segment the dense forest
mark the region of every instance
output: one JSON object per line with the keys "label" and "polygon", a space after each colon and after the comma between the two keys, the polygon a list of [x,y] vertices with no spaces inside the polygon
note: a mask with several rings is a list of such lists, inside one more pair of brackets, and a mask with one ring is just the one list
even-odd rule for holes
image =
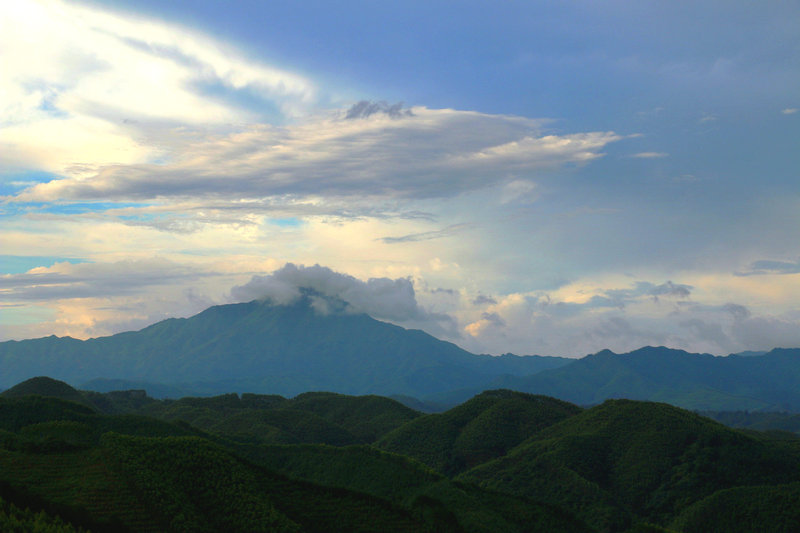
{"label": "dense forest", "polygon": [[703,416],[665,404],[613,399],[588,409],[552,398],[505,390],[487,391],[446,412],[425,415],[388,398],[309,392],[289,399],[278,395],[228,394],[214,397],[155,400],[138,390],[101,393],[77,390],[62,382],[42,377],[28,380],[0,394],[0,531],[143,531],[428,531],[477,532],[506,531],[590,532],[703,531],[791,531],[800,521],[800,441],[793,432],[732,429]]}

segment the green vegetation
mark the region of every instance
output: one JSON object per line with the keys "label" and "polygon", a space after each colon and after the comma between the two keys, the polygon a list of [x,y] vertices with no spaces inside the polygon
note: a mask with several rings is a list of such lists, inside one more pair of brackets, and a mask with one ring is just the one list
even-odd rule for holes
{"label": "green vegetation", "polygon": [[785,485],[736,487],[719,491],[686,508],[671,526],[676,530],[689,532],[718,533],[745,533],[754,531],[765,532],[787,532],[796,531],[800,522],[800,482]]}
{"label": "green vegetation", "polygon": [[444,413],[423,416],[386,435],[376,444],[389,451],[410,456],[447,475],[452,475],[502,455],[538,431],[565,418],[577,414],[580,410],[577,406],[551,398],[503,390],[484,392],[467,402]]}
{"label": "green vegetation", "polygon": [[51,515],[43,511],[34,512],[27,508],[23,509],[0,498],[0,531],[7,533],[79,533],[85,531],[83,528],[78,528],[66,522],[60,517]]}
{"label": "green vegetation", "polygon": [[484,486],[537,498],[572,509],[587,522],[609,530],[621,530],[639,520],[664,525],[683,508],[724,488],[739,486],[788,483],[795,480],[800,472],[800,449],[789,442],[747,435],[691,413],[668,405],[624,400],[610,400],[600,405],[545,429],[503,457],[480,466],[458,477]]}
{"label": "green vegetation", "polygon": [[282,396],[248,394],[156,401],[137,391],[86,393],[49,378],[35,378],[0,395],[0,531],[176,531],[299,531],[574,532],[792,531],[800,519],[800,440],[790,433],[735,430],[691,412],[664,404],[614,399],[588,409],[547,397],[502,390],[487,391],[444,413],[424,415],[388,398],[315,392],[288,399]]}

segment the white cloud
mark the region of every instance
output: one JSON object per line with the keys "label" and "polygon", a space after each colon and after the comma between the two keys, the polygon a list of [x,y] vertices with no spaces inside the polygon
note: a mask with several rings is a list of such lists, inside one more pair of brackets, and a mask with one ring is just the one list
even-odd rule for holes
{"label": "white cloud", "polygon": [[783,113],[781,114],[789,115],[797,113],[800,109],[796,108],[786,108],[781,111]]}
{"label": "white cloud", "polygon": [[[247,120],[248,115],[235,105],[235,93],[244,89],[291,116],[303,113],[316,99],[316,88],[303,77],[250,60],[221,42],[179,26],[55,0],[18,0],[0,5],[0,45],[3,76],[0,81],[0,161],[6,166],[43,168],[53,172],[71,174],[75,165],[131,164],[162,156],[161,136],[157,131],[187,125],[219,126]],[[210,98],[203,94],[204,87],[220,87],[232,95],[229,101]]]}
{"label": "white cloud", "polygon": [[290,263],[266,276],[254,276],[247,284],[234,287],[231,291],[232,298],[237,301],[247,301],[255,299],[266,299],[277,305],[285,305],[293,303],[302,298],[304,290],[311,290],[310,297],[319,310],[326,312],[328,305],[336,305],[337,301],[345,302],[348,312],[366,313],[375,318],[399,322],[420,321],[427,322],[428,327],[435,328],[438,321],[450,321],[449,316],[430,314],[417,303],[413,282],[408,278],[373,278],[363,281],[352,276],[335,272],[329,268],[316,265],[308,267]]}

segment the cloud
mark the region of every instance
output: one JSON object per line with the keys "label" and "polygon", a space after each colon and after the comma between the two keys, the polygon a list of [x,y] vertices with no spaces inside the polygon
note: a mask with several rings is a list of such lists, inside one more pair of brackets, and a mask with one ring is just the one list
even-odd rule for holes
{"label": "cloud", "polygon": [[796,108],[786,108],[782,110],[781,113],[785,115],[789,115],[797,113],[800,109]]}
{"label": "cloud", "polygon": [[490,296],[482,295],[484,294],[480,294],[472,300],[473,305],[497,304],[497,300]]}
{"label": "cloud", "polygon": [[[601,346],[620,352],[632,350],[647,344],[668,345],[686,348],[702,344],[697,339],[698,329],[691,330],[691,338],[687,337],[688,326],[681,326],[679,322],[693,319],[693,306],[673,305],[690,299],[694,287],[669,281],[659,284],[641,281],[622,288],[594,287],[574,283],[549,292],[515,293],[493,298],[491,303],[478,298],[470,302],[473,306],[470,313],[461,312],[459,318],[463,319],[466,346],[478,352],[491,351],[491,346],[503,346],[501,350],[517,353],[570,356],[577,356],[595,352]],[[716,318],[729,319],[729,315],[716,309]],[[736,342],[729,342],[725,347],[736,346]],[[664,299],[671,299],[671,305],[665,305]]]}
{"label": "cloud", "polygon": [[454,235],[463,231],[470,226],[467,224],[462,223],[452,225],[440,230],[429,231],[411,234],[398,237],[383,237],[378,240],[386,244],[392,244],[410,242],[414,242],[437,239]]}
{"label": "cloud", "polygon": [[[176,139],[180,140],[187,126],[203,130],[228,129],[231,123],[251,121],[266,109],[277,109],[277,119],[302,115],[317,104],[317,88],[305,77],[252,60],[220,41],[178,25],[58,0],[18,0],[0,4],[0,47],[3,51],[3,75],[0,79],[0,164],[6,168],[36,168],[73,176],[97,173],[104,165],[143,163],[164,157]],[[245,105],[245,96],[256,104]]]}
{"label": "cloud", "polygon": [[641,152],[632,155],[629,157],[635,158],[650,159],[667,157],[669,154],[662,152]]}
{"label": "cloud", "polygon": [[752,263],[748,270],[736,273],[737,276],[774,275],[778,275],[795,274],[800,273],[800,261],[794,261],[759,260]]}
{"label": "cloud", "polygon": [[650,297],[654,302],[659,303],[659,297],[666,297],[678,299],[686,299],[690,298],[693,287],[689,285],[681,284],[676,284],[671,281],[657,285],[650,282],[636,282],[633,288],[619,289],[612,289],[604,291],[592,298],[589,303],[599,307],[607,306],[622,307],[629,303],[636,301],[644,296]]}
{"label": "cloud", "polygon": [[148,287],[169,285],[177,283],[183,284],[214,274],[157,258],[148,260],[132,260],[113,263],[78,263],[60,262],[48,267],[38,267],[21,274],[9,274],[0,276],[0,302],[15,301],[31,302],[83,298],[93,298],[115,296],[134,293]]}
{"label": "cloud", "polygon": [[403,103],[398,103],[390,105],[385,102],[374,102],[363,100],[358,102],[348,109],[345,115],[345,119],[357,119],[366,118],[377,113],[381,113],[393,118],[398,118],[404,116],[413,116],[413,112],[409,109],[403,109]]}
{"label": "cloud", "polygon": [[318,206],[347,197],[351,205],[373,206],[378,198],[391,200],[443,198],[537,176],[541,171],[600,157],[602,147],[621,138],[610,131],[559,135],[540,135],[541,122],[523,118],[444,109],[440,110],[415,107],[412,114],[394,117],[382,112],[364,118],[347,118],[344,112],[316,116],[290,126],[250,125],[227,135],[187,135],[179,153],[173,154],[165,164],[130,164],[101,166],[93,175],[52,180],[29,188],[7,200],[27,202],[78,201],[137,201],[202,199],[206,201],[244,203],[268,201],[285,204],[310,202]]}
{"label": "cloud", "polygon": [[728,303],[723,306],[723,310],[729,313],[733,318],[737,320],[741,320],[749,318],[751,314],[750,310],[745,306],[738,304],[732,303]]}
{"label": "cloud", "polygon": [[[231,297],[237,301],[247,301],[255,299],[266,299],[277,305],[286,305],[297,301],[303,294],[303,289],[310,289],[314,294],[328,300],[339,300],[345,303],[349,312],[366,313],[374,318],[400,322],[419,321],[429,322],[432,327],[437,322],[450,320],[449,316],[429,313],[417,303],[413,282],[407,278],[373,278],[363,281],[349,275],[339,273],[321,265],[308,266],[288,264],[266,276],[257,275],[244,285],[234,287],[231,291]],[[317,301],[320,311],[326,311],[325,303]]]}

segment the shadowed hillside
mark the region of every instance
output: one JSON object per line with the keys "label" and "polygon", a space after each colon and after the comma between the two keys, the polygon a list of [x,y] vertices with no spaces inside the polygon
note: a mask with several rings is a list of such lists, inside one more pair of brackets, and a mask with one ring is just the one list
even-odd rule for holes
{"label": "shadowed hillside", "polygon": [[547,397],[537,396],[505,390],[486,391],[459,406],[440,414],[431,414],[416,419],[388,434],[378,441],[377,445],[386,450],[412,457],[443,473],[451,475],[504,454],[512,448],[541,429],[578,413],[580,409],[574,405]]}
{"label": "shadowed hillside", "polygon": [[800,349],[776,349],[762,355],[717,357],[707,354],[694,354],[662,347],[647,347],[625,354],[616,354],[607,350],[583,358],[563,367],[524,377],[506,376],[496,381],[498,385],[516,390],[553,396],[582,405],[594,405],[612,397],[665,402],[689,409],[708,411],[762,410],[785,411],[800,411]]}

